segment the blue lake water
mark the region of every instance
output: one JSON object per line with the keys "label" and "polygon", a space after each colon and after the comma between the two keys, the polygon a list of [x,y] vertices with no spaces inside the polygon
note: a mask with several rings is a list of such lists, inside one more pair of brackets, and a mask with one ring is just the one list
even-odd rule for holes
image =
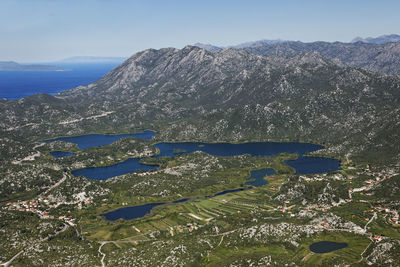
{"label": "blue lake water", "polygon": [[262,186],[267,184],[269,182],[263,178],[266,176],[268,176],[276,173],[274,169],[270,168],[263,168],[265,169],[255,170],[251,171],[248,180],[251,180],[245,183],[246,185],[250,185],[256,187]]}
{"label": "blue lake water", "polygon": [[231,156],[249,154],[252,156],[268,156],[275,155],[286,152],[287,153],[297,153],[301,156],[306,153],[318,150],[323,148],[323,146],[309,143],[283,142],[253,142],[236,144],[228,143],[205,143],[193,142],[171,143],[164,143],[154,144],[161,152],[155,157],[171,156],[175,156],[174,150],[185,151],[182,153],[190,153],[196,151],[202,151],[209,154],[217,156]]}
{"label": "blue lake water", "polygon": [[112,143],[122,138],[127,137],[133,137],[145,140],[151,140],[156,133],[152,131],[146,130],[140,133],[130,134],[104,135],[102,134],[92,134],[79,136],[67,137],[62,137],[53,139],[45,140],[43,141],[46,142],[63,141],[77,144],[80,149],[84,149],[101,146],[107,145]]}
{"label": "blue lake water", "polygon": [[147,204],[133,207],[129,207],[118,209],[114,211],[107,213],[102,216],[104,216],[106,220],[113,221],[120,219],[130,220],[140,218],[150,213],[150,212],[154,207],[163,204],[161,203],[153,203],[151,204]]}
{"label": "blue lake water", "polygon": [[296,170],[296,174],[311,174],[322,173],[326,172],[330,170],[338,170],[340,166],[339,162],[337,159],[317,157],[311,157],[305,156],[307,157],[300,157],[296,160],[289,160],[284,162]]}
{"label": "blue lake water", "polygon": [[315,253],[328,253],[337,250],[342,249],[347,247],[349,245],[346,243],[340,243],[328,241],[322,241],[311,244],[309,247],[310,250]]}
{"label": "blue lake water", "polygon": [[17,99],[39,93],[44,93],[53,94],[82,85],[87,85],[99,79],[112,69],[119,65],[119,63],[89,63],[71,64],[61,63],[59,64],[51,64],[70,70],[68,71],[0,71],[0,98],[13,99]]}
{"label": "blue lake water", "polygon": [[71,152],[57,151],[53,151],[49,153],[51,154],[50,155],[56,158],[66,157],[69,156],[73,156],[77,154]]}
{"label": "blue lake water", "polygon": [[133,172],[140,170],[148,171],[157,169],[159,166],[151,165],[141,164],[138,158],[130,158],[126,160],[126,161],[112,165],[108,166],[100,167],[93,167],[78,169],[71,172],[74,176],[84,176],[90,179],[101,180],[105,180],[117,176]]}

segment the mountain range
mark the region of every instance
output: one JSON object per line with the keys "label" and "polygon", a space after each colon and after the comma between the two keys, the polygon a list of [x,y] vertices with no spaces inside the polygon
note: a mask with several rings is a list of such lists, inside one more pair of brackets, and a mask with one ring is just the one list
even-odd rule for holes
{"label": "mountain range", "polygon": [[388,35],[384,35],[377,37],[370,37],[366,38],[356,37],[356,38],[351,41],[353,42],[362,42],[367,43],[382,44],[392,42],[400,42],[400,35],[395,34],[392,34]]}
{"label": "mountain range", "polygon": [[[212,52],[195,46],[187,46],[183,49],[167,48],[157,50],[150,49],[137,53],[95,83],[59,93],[55,96],[37,95],[15,101],[1,101],[0,106],[0,123],[1,135],[10,138],[10,133],[18,140],[28,139],[33,140],[63,135],[76,135],[85,132],[126,132],[145,128],[156,130],[159,134],[157,138],[165,140],[238,141],[275,141],[286,140],[309,141],[325,144],[327,148],[323,154],[351,158],[396,163],[400,163],[400,107],[400,77],[353,66],[336,58],[327,57],[316,51],[293,50],[294,43],[267,44],[257,48],[236,49],[230,48]],[[299,47],[315,47],[320,44],[319,50],[324,51],[323,47],[331,45],[324,43],[315,43],[311,45],[299,43]],[[270,46],[283,53],[271,52]],[[356,43],[360,45],[375,46],[381,45]]]}
{"label": "mountain range", "polygon": [[[354,42],[350,43],[334,42],[324,42],[320,41],[316,42],[306,43],[298,41],[270,41],[266,40],[262,41],[246,43],[233,48],[245,50],[250,53],[266,56],[293,56],[305,53],[313,52],[317,52],[323,56],[333,59],[338,60],[347,65],[364,68],[369,70],[381,72],[393,75],[400,74],[400,65],[397,63],[400,62],[400,40],[394,37],[398,35],[389,35],[390,40],[399,40],[391,42]],[[222,50],[222,48],[211,45],[196,44],[196,46],[212,51]],[[375,39],[381,39],[384,37],[379,37]]]}

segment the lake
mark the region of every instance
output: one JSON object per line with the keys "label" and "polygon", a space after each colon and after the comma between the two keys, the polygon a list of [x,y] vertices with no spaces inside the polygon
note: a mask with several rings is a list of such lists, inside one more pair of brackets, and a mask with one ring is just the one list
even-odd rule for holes
{"label": "lake", "polygon": [[64,90],[71,89],[83,85],[87,85],[99,79],[121,63],[81,63],[69,64],[65,63],[55,64],[51,64],[70,70],[66,71],[0,71],[0,99],[4,98],[12,100],[39,93],[55,94]]}
{"label": "lake", "polygon": [[153,203],[151,204],[147,204],[133,207],[129,207],[118,209],[114,211],[104,214],[105,219],[110,221],[114,221],[123,218],[121,219],[130,220],[135,219],[143,217],[148,214],[149,214],[152,209],[157,206],[162,204],[164,203]]}
{"label": "lake", "polygon": [[312,252],[320,254],[321,253],[327,253],[344,248],[345,248],[349,245],[346,243],[340,243],[328,241],[319,241],[321,242],[317,242],[310,245],[309,248]]}
{"label": "lake", "polygon": [[118,134],[114,135],[94,134],[84,135],[80,136],[66,137],[62,137],[53,139],[45,140],[43,141],[46,142],[63,141],[77,144],[78,148],[82,149],[86,149],[94,147],[102,146],[110,144],[122,138],[127,137],[133,137],[138,138],[144,140],[151,140],[156,133],[152,131],[146,130],[140,133],[130,134]]}
{"label": "lake", "polygon": [[90,179],[99,180],[105,180],[117,176],[141,170],[145,171],[149,171],[158,169],[158,166],[153,165],[141,164],[139,158],[130,158],[125,161],[113,165],[101,167],[93,167],[78,169],[71,172],[75,176],[84,176]]}

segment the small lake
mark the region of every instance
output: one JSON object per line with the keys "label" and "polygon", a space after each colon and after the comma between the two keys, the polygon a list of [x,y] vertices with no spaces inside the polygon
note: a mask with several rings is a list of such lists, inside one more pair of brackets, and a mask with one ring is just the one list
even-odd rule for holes
{"label": "small lake", "polygon": [[151,204],[147,204],[138,206],[122,208],[116,210],[102,215],[107,219],[105,220],[114,221],[115,221],[122,218],[122,219],[129,220],[140,218],[150,213],[151,210],[156,206],[163,204],[164,203],[153,203]]}
{"label": "small lake", "polygon": [[56,158],[58,158],[72,156],[76,155],[75,153],[62,151],[53,151],[49,153],[51,154],[50,155]]}
{"label": "small lake", "polygon": [[93,167],[78,169],[71,172],[74,176],[84,176],[90,179],[99,180],[105,180],[117,176],[138,171],[141,170],[145,171],[149,171],[158,169],[158,166],[154,165],[149,165],[140,163],[140,158],[130,158],[122,162],[112,165],[100,167]]}
{"label": "small lake", "polygon": [[284,162],[296,170],[296,174],[311,174],[324,173],[329,171],[330,170],[338,170],[340,166],[340,162],[336,159],[319,157],[315,157],[303,156],[305,157],[300,157],[296,160],[288,160]]}
{"label": "small lake", "polygon": [[340,243],[328,241],[319,241],[321,242],[317,242],[310,245],[309,248],[312,252],[320,254],[323,253],[328,253],[337,250],[342,249],[347,247],[349,245],[346,243]]}
{"label": "small lake", "polygon": [[53,139],[45,140],[43,141],[46,142],[63,141],[77,144],[78,148],[83,149],[87,149],[89,148],[102,146],[110,144],[122,138],[127,137],[131,137],[138,138],[144,140],[151,140],[156,133],[152,131],[146,130],[140,133],[130,134],[104,135],[105,134],[92,134],[79,136],[67,137],[62,137]]}

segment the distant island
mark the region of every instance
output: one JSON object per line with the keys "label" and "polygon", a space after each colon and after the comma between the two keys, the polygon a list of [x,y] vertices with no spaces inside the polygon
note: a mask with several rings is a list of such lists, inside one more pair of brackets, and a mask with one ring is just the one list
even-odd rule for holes
{"label": "distant island", "polygon": [[66,71],[67,69],[62,68],[55,66],[46,65],[32,64],[20,64],[16,62],[12,61],[0,61],[0,71]]}
{"label": "distant island", "polygon": [[63,63],[121,63],[127,59],[126,57],[104,57],[86,56],[77,56],[68,58],[58,61],[58,62]]}

